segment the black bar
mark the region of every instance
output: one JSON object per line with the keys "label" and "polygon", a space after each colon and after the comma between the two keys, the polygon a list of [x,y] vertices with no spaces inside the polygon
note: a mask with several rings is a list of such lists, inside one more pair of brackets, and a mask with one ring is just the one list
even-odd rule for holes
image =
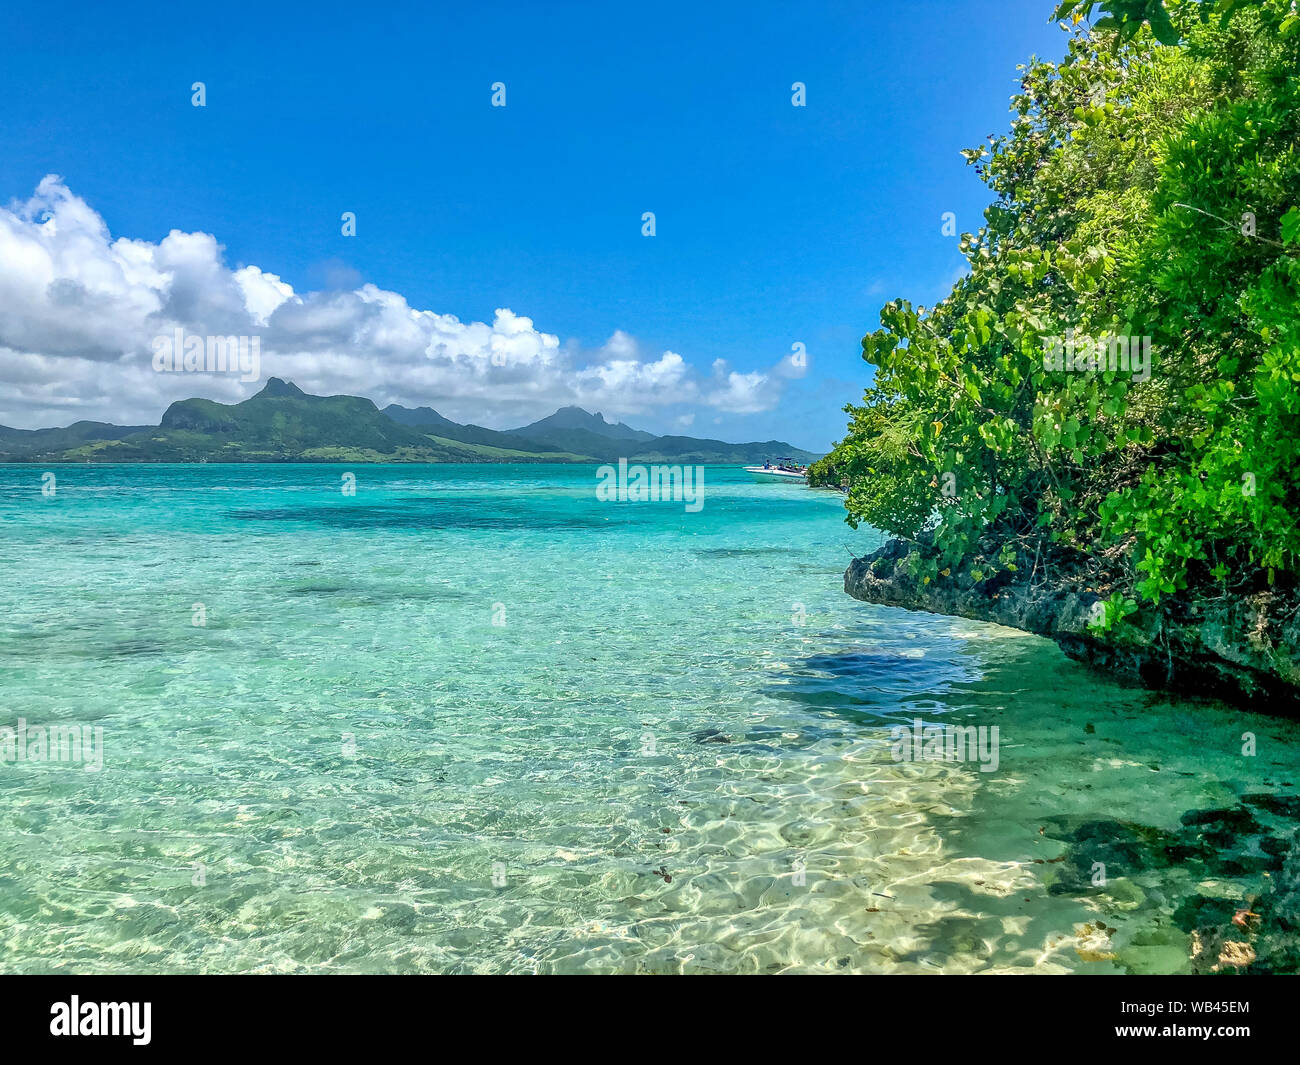
{"label": "black bar", "polygon": [[[588,986],[576,1000],[571,988],[497,981],[492,988],[413,977],[371,976],[298,977],[287,976],[0,977],[6,1048],[45,1054],[72,1051],[81,1056],[112,1047],[112,1053],[269,1051],[342,1053],[441,1044],[449,1037],[481,1043],[481,1053],[495,1055],[516,1041],[539,1054],[558,1037],[576,1053],[589,1054],[608,1044],[611,1028],[624,1027],[625,1052],[640,1042],[644,1051],[704,1026],[735,1050],[751,1039],[755,1048],[770,1049],[788,1040],[811,1051],[823,1039],[841,1040],[856,1029],[864,1050],[893,1034],[902,1045],[975,1047],[985,1035],[1026,1045],[1094,1047],[1205,1045],[1218,1055],[1284,1038],[1293,1031],[1294,987],[1285,981],[1254,978],[1129,977],[1121,980],[1037,977],[954,977],[940,981],[894,976],[863,977],[837,992],[838,984],[783,984],[764,1013],[752,1008],[704,1009],[697,990],[687,995],[662,981]],[[52,1035],[51,1026],[75,997],[83,1015],[88,1004],[129,1003],[149,1006],[147,1044],[132,1035]],[[808,1009],[816,1003],[825,1016],[814,1021]]]}

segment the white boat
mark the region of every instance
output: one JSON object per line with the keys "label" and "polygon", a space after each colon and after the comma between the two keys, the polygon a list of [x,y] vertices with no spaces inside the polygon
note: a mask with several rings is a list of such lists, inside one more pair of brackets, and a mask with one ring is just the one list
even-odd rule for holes
{"label": "white boat", "polygon": [[751,473],[757,481],[779,481],[791,483],[806,483],[806,472],[802,472],[770,465],[745,467],[745,472]]}

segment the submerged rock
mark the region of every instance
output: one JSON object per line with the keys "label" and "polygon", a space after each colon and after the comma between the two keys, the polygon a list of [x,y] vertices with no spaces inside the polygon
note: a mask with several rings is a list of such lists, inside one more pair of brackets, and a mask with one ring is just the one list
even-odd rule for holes
{"label": "submerged rock", "polygon": [[[1043,836],[1066,844],[1064,854],[1046,864],[1056,868],[1043,871],[1050,895],[1079,895],[1131,893],[1121,882],[1145,871],[1179,866],[1198,879],[1221,879],[1280,872],[1289,841],[1272,833],[1244,806],[1221,809],[1195,810],[1183,814],[1181,828],[1172,832],[1128,821],[1052,817],[1044,819]],[[1197,896],[1183,900],[1174,915],[1174,923],[1186,933],[1228,923],[1241,906],[1239,900]],[[1095,882],[1099,869],[1105,879],[1104,887]]]}
{"label": "submerged rock", "polygon": [[1248,971],[1252,973],[1300,973],[1300,830],[1293,835],[1281,869],[1273,878],[1271,887],[1249,907],[1253,917],[1248,926],[1256,930],[1251,939],[1254,957]]}
{"label": "submerged rock", "polygon": [[[1191,972],[1200,974],[1239,973],[1300,973],[1300,831],[1285,839],[1266,833],[1246,810],[1194,810],[1183,816],[1184,827],[1173,833],[1125,822],[1090,821],[1071,823],[1064,818],[1052,819],[1047,836],[1067,842],[1067,849],[1049,893],[1078,895],[1101,894],[1112,898],[1126,880],[1110,880],[1103,886],[1094,886],[1088,876],[1093,861],[1107,862],[1107,876],[1127,877],[1178,859],[1202,884],[1202,890],[1182,898],[1171,915],[1134,934],[1117,960],[1130,971],[1178,971],[1171,959],[1181,949]],[[1243,858],[1250,852],[1260,853],[1266,890],[1261,894],[1234,894],[1224,878],[1262,870],[1255,866],[1246,870]],[[1229,825],[1237,825],[1243,833],[1233,854]]]}

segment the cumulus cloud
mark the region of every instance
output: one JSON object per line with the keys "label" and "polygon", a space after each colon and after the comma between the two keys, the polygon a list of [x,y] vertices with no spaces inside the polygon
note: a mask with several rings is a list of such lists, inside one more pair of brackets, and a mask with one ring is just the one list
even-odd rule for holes
{"label": "cumulus cloud", "polygon": [[156,373],[152,367],[153,340],[179,328],[192,335],[261,337],[261,375],[291,379],[308,393],[367,395],[379,404],[434,405],[452,417],[509,424],[570,403],[623,415],[691,404],[739,414],[771,409],[778,397],[777,378],[795,377],[783,363],[768,373],[738,373],[719,362],[704,376],[675,351],[644,357],[633,337],[619,329],[598,349],[586,354],[537,327],[533,319],[501,307],[487,324],[410,306],[403,295],[366,284],[344,270],[345,287],[299,293],[277,274],[252,264],[232,270],[215,235],[174,230],[157,243],[112,236],[103,218],[53,174],[43,179],[30,199],[0,210],[0,423],[30,427],[87,418],[154,423],[170,401],[198,395],[233,403],[262,386],[235,375]]}
{"label": "cumulus cloud", "polygon": [[706,404],[720,410],[736,414],[754,413],[768,409],[772,406],[772,397],[777,387],[769,374],[761,372],[739,373],[731,369],[725,360],[718,359],[713,362],[713,377],[706,395]]}

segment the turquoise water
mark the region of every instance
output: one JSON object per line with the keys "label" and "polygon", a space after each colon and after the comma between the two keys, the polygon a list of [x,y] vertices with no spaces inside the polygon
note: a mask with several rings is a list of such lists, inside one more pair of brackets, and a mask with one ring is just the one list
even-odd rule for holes
{"label": "turquoise water", "polygon": [[[1116,686],[1063,657],[1051,644],[1006,629],[862,605],[842,593],[843,567],[879,538],[844,526],[839,495],[750,481],[738,470],[709,467],[701,511],[675,503],[598,503],[594,468],[566,466],[55,466],[55,494],[42,495],[41,467],[0,466],[0,725],[73,723],[103,728],[103,770],[65,763],[0,761],[0,972],[750,972],[1185,971],[1190,951],[1188,899],[1239,899],[1262,888],[1296,816],[1297,725],[1202,701],[1176,701]],[[1000,727],[1000,764],[894,761],[888,729],[915,720]],[[1255,733],[1257,754],[1242,756],[1242,733]]]}

